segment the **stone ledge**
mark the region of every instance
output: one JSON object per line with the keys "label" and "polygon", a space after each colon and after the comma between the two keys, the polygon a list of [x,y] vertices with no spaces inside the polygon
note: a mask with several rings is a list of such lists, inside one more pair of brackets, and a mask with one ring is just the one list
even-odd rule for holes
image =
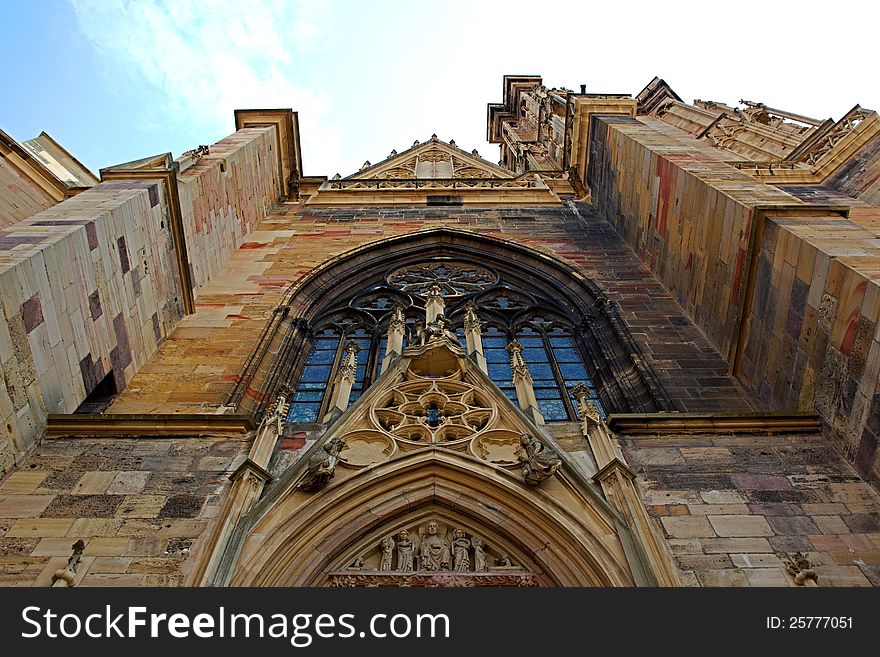
{"label": "stone ledge", "polygon": [[96,437],[119,438],[176,438],[193,437],[244,438],[256,428],[249,415],[168,414],[49,414],[46,431],[47,438],[92,438]]}
{"label": "stone ledge", "polygon": [[612,431],[619,434],[646,434],[647,438],[652,434],[689,433],[695,434],[725,432],[748,433],[817,433],[821,431],[821,423],[817,414],[806,412],[772,412],[768,413],[754,412],[724,413],[675,413],[618,414],[613,414],[607,417],[607,424]]}

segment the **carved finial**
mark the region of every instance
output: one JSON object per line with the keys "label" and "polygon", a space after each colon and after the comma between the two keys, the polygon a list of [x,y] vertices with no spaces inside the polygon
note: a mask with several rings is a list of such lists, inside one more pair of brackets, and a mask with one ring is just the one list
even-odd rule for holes
{"label": "carved finial", "polygon": [[450,139],[449,144],[450,146],[455,147],[456,147],[456,143],[454,139]]}
{"label": "carved finial", "polygon": [[344,441],[337,437],[325,443],[319,451],[310,458],[305,472],[296,487],[307,492],[312,492],[324,487],[334,476],[336,465],[339,459],[339,454],[345,446]]}
{"label": "carved finial", "polygon": [[434,133],[431,135],[431,139],[433,140],[437,140],[438,138],[436,133]]}
{"label": "carved finial", "polygon": [[480,155],[477,149],[473,149],[471,152],[472,155],[479,157]]}
{"label": "carved finial", "polygon": [[72,553],[65,567],[55,572],[52,577],[52,587],[73,587],[76,574],[76,568],[80,561],[85,547],[84,541],[80,539],[71,546]]}
{"label": "carved finial", "polygon": [[481,324],[478,313],[478,309],[474,301],[471,300],[466,304],[463,324],[466,331],[470,331],[473,330],[479,332],[481,327]]}
{"label": "carved finial", "polygon": [[818,576],[814,569],[811,560],[805,555],[799,551],[793,554],[779,553],[778,555],[786,566],[788,573],[794,577],[795,584],[799,586],[814,587],[818,586]]}
{"label": "carved finial", "polygon": [[360,170],[363,170],[371,166],[371,164],[369,160],[366,160],[363,164]]}
{"label": "carved finial", "polygon": [[340,180],[341,178],[341,174],[337,172],[332,178],[332,180]]}
{"label": "carved finial", "polygon": [[398,154],[396,150],[397,149],[392,149],[388,156],[388,158],[390,158],[395,156]]}
{"label": "carved finial", "polygon": [[353,381],[356,375],[357,365],[357,352],[361,349],[359,345],[353,341],[349,341],[345,346],[345,350],[340,365],[339,371],[340,377],[350,377]]}
{"label": "carved finial", "polygon": [[[287,413],[288,407],[288,399],[293,391],[288,384],[284,383],[278,387],[275,400],[267,415],[267,423],[275,420],[282,422]],[[277,429],[280,431],[280,424]]]}
{"label": "carved finial", "polygon": [[514,338],[507,346],[506,349],[510,355],[511,363],[511,367],[514,371],[525,368],[528,373],[528,369],[522,355],[523,346]]}
{"label": "carved finial", "polygon": [[601,415],[598,408],[590,397],[591,391],[588,387],[580,383],[571,388],[571,393],[578,402],[578,413],[585,424],[585,428],[589,428],[589,422],[599,424]]}
{"label": "carved finial", "polygon": [[420,144],[419,140],[417,138],[413,143],[412,148],[418,147]]}
{"label": "carved finial", "polygon": [[522,468],[522,474],[527,484],[536,485],[555,474],[561,464],[561,460],[554,450],[529,434],[522,434],[520,440],[524,456],[519,456],[519,461]]}

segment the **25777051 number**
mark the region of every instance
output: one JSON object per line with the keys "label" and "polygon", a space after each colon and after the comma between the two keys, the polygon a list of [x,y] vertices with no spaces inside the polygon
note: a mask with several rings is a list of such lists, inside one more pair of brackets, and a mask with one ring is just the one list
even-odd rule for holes
{"label": "25777051 number", "polygon": [[786,617],[768,616],[766,619],[766,629],[853,629],[853,618],[844,616],[796,616]]}

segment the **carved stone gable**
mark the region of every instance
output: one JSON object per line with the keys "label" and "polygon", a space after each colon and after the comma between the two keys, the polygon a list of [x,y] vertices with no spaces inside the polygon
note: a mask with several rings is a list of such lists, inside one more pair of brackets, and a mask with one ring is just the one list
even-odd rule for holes
{"label": "carved stone gable", "polygon": [[416,142],[410,149],[398,154],[395,150],[387,159],[374,165],[367,166],[343,180],[384,179],[472,179],[509,178],[514,175],[511,171],[487,161],[474,152],[467,152],[456,147],[454,142],[445,142],[434,136],[426,142]]}

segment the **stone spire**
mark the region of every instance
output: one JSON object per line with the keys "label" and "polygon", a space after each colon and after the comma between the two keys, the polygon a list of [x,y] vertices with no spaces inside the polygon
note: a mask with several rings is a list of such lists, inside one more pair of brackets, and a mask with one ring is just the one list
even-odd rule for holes
{"label": "stone spire", "polygon": [[396,302],[392,309],[391,319],[388,326],[386,351],[382,363],[382,372],[386,371],[395,358],[402,354],[404,337],[406,326],[406,321],[403,306]]}
{"label": "stone spire", "polygon": [[427,299],[425,308],[426,312],[426,326],[439,317],[445,315],[445,303],[440,286],[435,283],[431,287],[427,295]]}
{"label": "stone spire", "polygon": [[477,306],[473,301],[469,301],[465,308],[464,321],[464,327],[467,351],[468,355],[484,373],[488,374],[487,363],[483,350],[481,332],[481,323],[477,311]]}
{"label": "stone spire", "polygon": [[506,348],[510,355],[510,359],[513,382],[515,386],[518,402],[522,411],[537,425],[544,425],[545,421],[539,409],[533,386],[533,380],[521,353],[524,348],[515,338]]}
{"label": "stone spire", "polygon": [[357,352],[361,349],[355,342],[349,342],[345,348],[345,352],[339,366],[334,384],[334,390],[330,405],[326,414],[323,419],[324,423],[331,422],[344,413],[348,406],[351,390],[355,382],[357,369]]}

